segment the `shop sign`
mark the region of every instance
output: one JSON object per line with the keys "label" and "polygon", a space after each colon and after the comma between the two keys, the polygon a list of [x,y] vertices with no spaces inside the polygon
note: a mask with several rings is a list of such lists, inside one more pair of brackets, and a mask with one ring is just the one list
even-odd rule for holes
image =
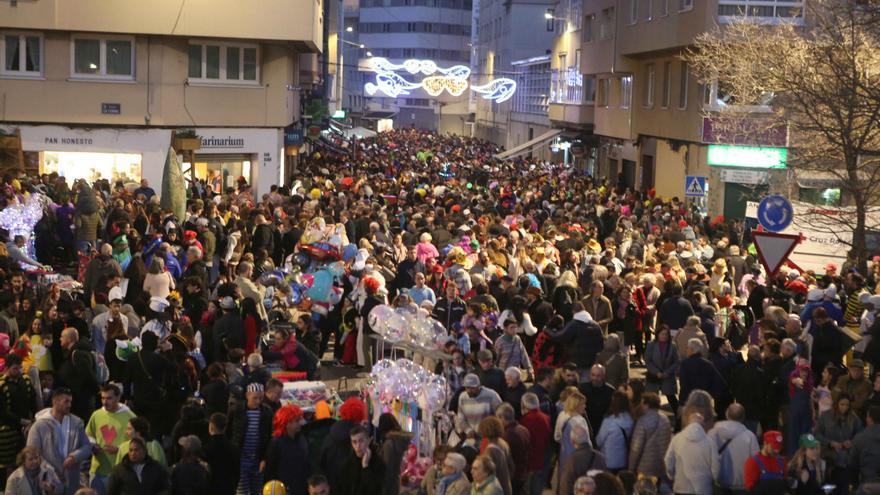
{"label": "shop sign", "polygon": [[721,169],[721,178],[722,182],[729,183],[752,184],[766,184],[769,180],[769,174],[765,171],[731,169],[730,169]]}
{"label": "shop sign", "polygon": [[245,138],[227,136],[201,136],[201,149],[225,148],[240,149],[245,148]]}
{"label": "shop sign", "polygon": [[286,128],[284,134],[285,146],[299,146],[303,144],[303,129],[299,127]]}
{"label": "shop sign", "polygon": [[787,148],[737,146],[725,145],[708,145],[707,163],[712,166],[739,167],[767,169],[780,168],[785,168],[787,161]]}
{"label": "shop sign", "polygon": [[712,143],[738,145],[750,145],[776,147],[788,147],[788,128],[765,118],[704,117],[702,129],[702,139],[704,143]]}

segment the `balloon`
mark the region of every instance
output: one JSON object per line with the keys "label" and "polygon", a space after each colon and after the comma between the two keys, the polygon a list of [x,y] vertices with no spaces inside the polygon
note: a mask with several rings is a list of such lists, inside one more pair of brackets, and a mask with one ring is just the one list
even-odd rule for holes
{"label": "balloon", "polygon": [[346,262],[352,261],[356,255],[358,250],[357,246],[354,244],[347,244],[343,249],[342,259]]}
{"label": "balloon", "polygon": [[273,287],[279,285],[283,281],[286,276],[286,274],[280,270],[273,270],[268,272],[263,273],[259,278],[259,283],[264,286],[268,287],[272,286]]}
{"label": "balloon", "polygon": [[401,313],[396,312],[392,312],[388,319],[384,321],[382,336],[391,343],[397,343],[401,341],[407,333],[408,327],[407,321]]}
{"label": "balloon", "polygon": [[376,332],[381,334],[392,314],[394,314],[394,310],[392,307],[383,304],[374,307],[368,315],[368,322],[370,327]]}

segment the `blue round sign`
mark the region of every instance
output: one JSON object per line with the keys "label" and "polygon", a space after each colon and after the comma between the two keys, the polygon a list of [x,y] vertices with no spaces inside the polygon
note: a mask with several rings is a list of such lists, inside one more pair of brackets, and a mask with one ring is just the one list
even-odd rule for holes
{"label": "blue round sign", "polygon": [[794,214],[794,210],[792,205],[788,199],[780,195],[771,195],[764,198],[759,204],[757,212],[758,221],[762,227],[771,232],[779,232],[784,230],[791,224]]}

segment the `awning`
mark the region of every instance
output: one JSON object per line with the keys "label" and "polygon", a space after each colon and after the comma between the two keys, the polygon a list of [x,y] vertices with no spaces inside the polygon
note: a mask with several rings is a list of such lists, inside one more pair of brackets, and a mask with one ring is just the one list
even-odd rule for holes
{"label": "awning", "polygon": [[345,131],[346,137],[351,138],[353,135],[360,139],[373,137],[377,135],[375,131],[359,126]]}
{"label": "awning", "polygon": [[839,188],[844,181],[839,175],[828,171],[816,170],[796,170],[796,181],[799,187],[811,189],[820,189]]}
{"label": "awning", "polygon": [[390,119],[397,115],[398,111],[367,111],[362,117],[362,119],[369,120],[373,120]]}
{"label": "awning", "polygon": [[495,158],[502,159],[509,159],[523,154],[528,152],[533,148],[549,141],[561,134],[564,131],[561,129],[553,129],[533,139],[504,152],[495,155]]}

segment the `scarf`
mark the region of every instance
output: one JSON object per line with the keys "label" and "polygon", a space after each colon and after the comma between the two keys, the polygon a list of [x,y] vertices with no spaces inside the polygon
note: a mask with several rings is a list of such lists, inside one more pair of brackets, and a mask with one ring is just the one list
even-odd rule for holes
{"label": "scarf", "polygon": [[445,495],[446,491],[452,484],[463,476],[464,473],[458,472],[450,475],[445,476],[440,479],[439,484],[437,490],[437,495]]}

